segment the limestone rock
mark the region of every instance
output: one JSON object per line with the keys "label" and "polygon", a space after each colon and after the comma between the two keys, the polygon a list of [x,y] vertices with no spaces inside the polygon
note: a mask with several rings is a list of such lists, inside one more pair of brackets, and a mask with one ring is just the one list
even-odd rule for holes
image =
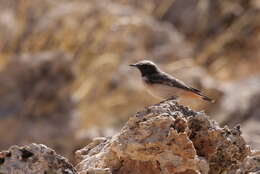
{"label": "limestone rock", "polygon": [[110,138],[103,138],[97,139],[81,150],[77,151],[77,155],[79,163],[76,167],[80,173],[90,173],[94,170],[105,173],[122,174],[126,173],[135,174],[145,174],[160,173],[164,174],[173,173],[199,173],[203,174],[210,173],[215,174],[238,169],[242,161],[243,161],[251,151],[241,136],[240,126],[230,129],[228,127],[222,128],[215,122],[209,119],[206,114],[193,111],[179,104],[174,100],[168,100],[149,107],[142,111],[135,114],[129,120],[118,134]]}
{"label": "limestone rock", "polygon": [[0,152],[0,173],[3,174],[77,174],[76,170],[73,167],[65,158],[56,154],[55,151],[43,145],[39,144],[31,144],[28,146],[21,146],[23,147],[14,146],[10,147],[8,151]]}

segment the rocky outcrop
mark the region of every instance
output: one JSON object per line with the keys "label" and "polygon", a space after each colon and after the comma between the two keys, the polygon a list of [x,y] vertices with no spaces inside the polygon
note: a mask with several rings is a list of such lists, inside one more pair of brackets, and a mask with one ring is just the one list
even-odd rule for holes
{"label": "rocky outcrop", "polygon": [[32,144],[28,146],[17,147],[19,146],[14,146],[10,147],[7,151],[0,152],[0,173],[3,174],[77,174],[76,170],[73,167],[65,158],[56,154],[55,151],[43,145],[39,144]]}
{"label": "rocky outcrop", "polygon": [[42,173],[46,174],[51,173],[73,174],[78,172],[80,174],[186,174],[244,174],[250,172],[260,172],[259,164],[260,158],[259,151],[253,151],[246,143],[241,135],[240,125],[238,125],[233,128],[226,127],[221,128],[218,123],[212,120],[203,112],[196,112],[182,105],[179,105],[175,99],[169,99],[157,104],[150,106],[130,117],[124,127],[115,135],[111,137],[102,137],[96,138],[84,148],[76,152],[77,164],[75,169],[62,157],[58,155],[52,150],[43,145],[32,144],[28,146],[19,147],[14,145],[6,151],[0,152],[0,173],[9,174],[29,174]]}
{"label": "rocky outcrop", "polygon": [[215,174],[238,169],[242,163],[250,153],[250,150],[241,136],[240,126],[237,126],[231,129],[227,127],[222,128],[214,121],[210,120],[205,113],[195,112],[178,104],[175,100],[168,100],[156,105],[151,106],[131,117],[126,124],[118,134],[110,138],[102,138],[96,139],[82,150],[77,151],[77,157],[80,162],[76,167],[80,173],[95,173],[95,172],[119,174],[129,173],[136,174],[145,174],[160,173],[164,174],[173,173],[200,173],[204,174],[209,173]]}

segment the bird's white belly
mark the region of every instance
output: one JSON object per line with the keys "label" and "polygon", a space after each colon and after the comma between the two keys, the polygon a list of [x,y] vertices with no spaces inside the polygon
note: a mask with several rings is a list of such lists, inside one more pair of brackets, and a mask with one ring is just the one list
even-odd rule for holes
{"label": "bird's white belly", "polygon": [[164,99],[166,99],[172,97],[179,97],[183,91],[182,89],[177,88],[169,86],[157,84],[147,84],[144,82],[145,89],[147,90],[149,94],[157,98]]}

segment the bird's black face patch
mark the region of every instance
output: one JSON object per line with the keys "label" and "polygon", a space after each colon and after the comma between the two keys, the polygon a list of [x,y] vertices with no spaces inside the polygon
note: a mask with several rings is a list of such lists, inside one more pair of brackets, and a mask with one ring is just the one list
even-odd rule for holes
{"label": "bird's black face patch", "polygon": [[142,75],[143,76],[153,74],[158,72],[158,68],[154,65],[150,64],[141,64],[137,66],[140,71]]}

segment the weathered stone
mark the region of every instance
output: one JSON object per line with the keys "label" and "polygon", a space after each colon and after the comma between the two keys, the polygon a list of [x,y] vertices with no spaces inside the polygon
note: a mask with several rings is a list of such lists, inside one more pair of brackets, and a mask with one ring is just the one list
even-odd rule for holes
{"label": "weathered stone", "polygon": [[78,172],[86,172],[95,168],[99,170],[103,169],[117,174],[128,173],[141,173],[145,174],[160,173],[164,174],[173,173],[201,173],[203,174],[210,173],[214,174],[239,168],[242,161],[246,158],[250,151],[244,140],[241,136],[241,132],[239,126],[229,130],[229,127],[222,128],[214,121],[209,119],[204,113],[195,112],[186,107],[180,105],[174,100],[167,100],[158,104],[151,106],[131,117],[119,133],[111,138],[96,140],[83,149],[77,152],[77,156],[83,160],[77,166]]}
{"label": "weathered stone", "polygon": [[3,174],[77,174],[76,170],[73,167],[68,161],[68,160],[61,156],[56,154],[55,151],[49,148],[44,145],[38,144],[31,144],[27,146],[18,147],[20,146],[14,146],[10,147],[8,151],[4,151],[0,153],[0,173]]}

